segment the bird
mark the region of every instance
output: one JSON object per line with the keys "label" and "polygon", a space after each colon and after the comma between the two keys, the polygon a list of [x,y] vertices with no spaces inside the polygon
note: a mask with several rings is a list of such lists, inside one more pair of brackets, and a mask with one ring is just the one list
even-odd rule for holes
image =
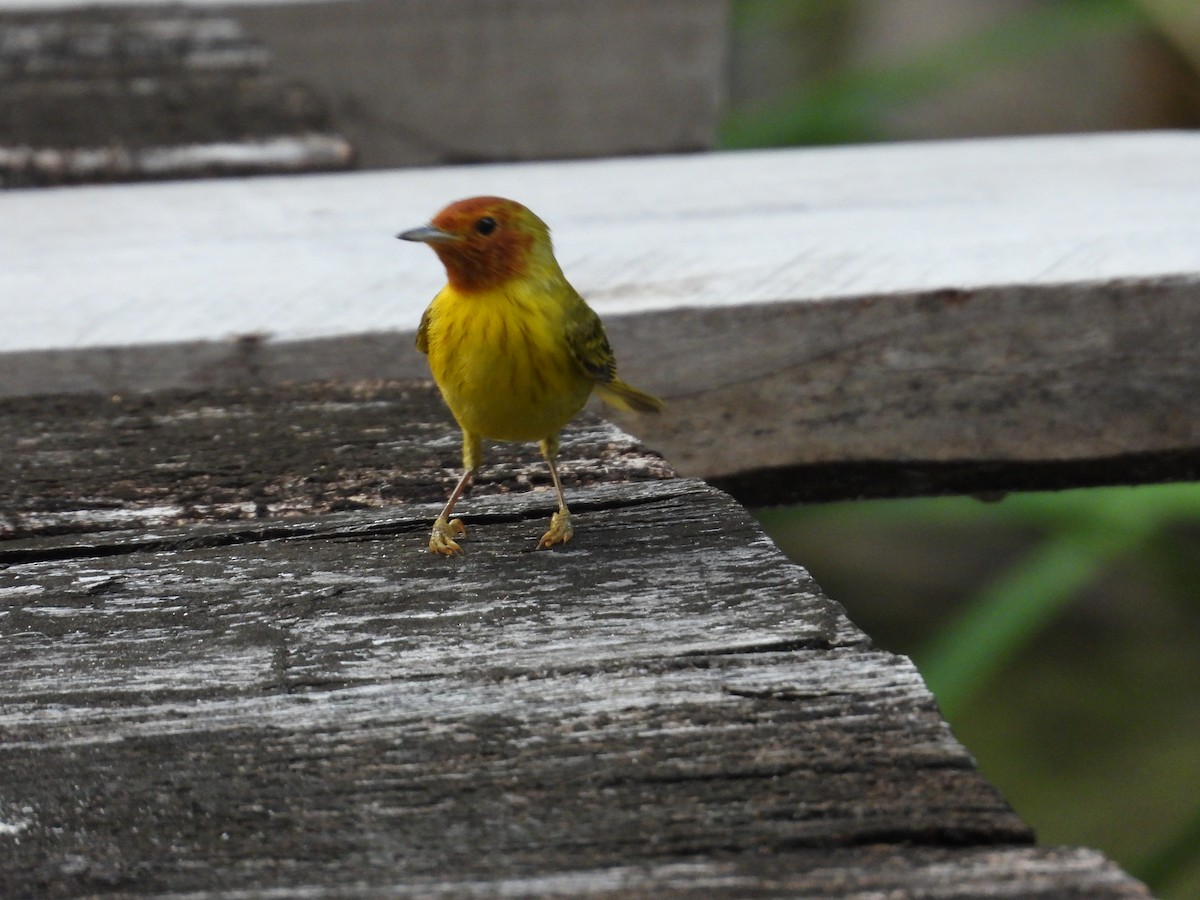
{"label": "bird", "polygon": [[463,551],[457,540],[467,533],[462,520],[449,518],[483,460],[483,441],[537,442],[557,495],[558,506],[535,550],[567,543],[575,533],[555,461],[561,429],[580,412],[593,393],[612,406],[629,412],[658,413],[663,401],[618,379],[615,358],[599,317],[567,280],[554,254],[548,226],[523,204],[497,196],[478,196],[449,203],[426,225],[397,233],[399,239],[427,244],[444,264],[447,282],[423,313],[416,336],[416,348],[427,357],[433,379],[462,433],[462,474],[433,526],[428,546],[432,553],[455,557]]}

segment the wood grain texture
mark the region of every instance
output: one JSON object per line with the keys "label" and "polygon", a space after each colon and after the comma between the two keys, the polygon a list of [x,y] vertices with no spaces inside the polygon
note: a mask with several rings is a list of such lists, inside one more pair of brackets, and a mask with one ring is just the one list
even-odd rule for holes
{"label": "wood grain texture", "polygon": [[[584,158],[703,150],[715,145],[727,51],[728,21],[726,0],[592,0],[564,3],[541,0],[510,0],[501,6],[487,0],[406,0],[401,10],[388,0],[244,4],[230,12],[271,47],[279,72],[320,86],[331,99],[340,130],[353,142],[363,167],[376,168],[516,160]],[[515,66],[515,59],[537,62]]]}
{"label": "wood grain texture", "polygon": [[[642,344],[646,334],[671,332],[672,338],[657,356],[657,369],[673,385],[665,417],[638,423],[613,415],[669,457],[679,470],[717,482],[747,502],[769,503],[899,493],[978,492],[1193,479],[1200,468],[1200,277],[1148,281],[958,290],[817,304],[796,304],[654,315],[625,346]],[[721,337],[737,332],[736,343]]]}
{"label": "wood grain texture", "polygon": [[[551,553],[529,550],[554,505],[550,491],[531,489],[519,449],[500,456],[462,509],[471,530],[463,559],[432,558],[423,543],[438,503],[413,499],[443,490],[444,456],[456,452],[443,418],[422,419],[434,396],[428,385],[359,385],[96,401],[72,400],[8,402],[3,433],[28,439],[21,462],[3,452],[5,507],[21,504],[26,528],[0,544],[0,894],[7,896],[649,896],[867,896],[887,890],[957,896],[1045,896],[1146,897],[1144,889],[1094,852],[1031,847],[1032,836],[953,738],[911,662],[872,646],[801,568],[786,561],[741,508],[702,482],[678,478],[631,440],[598,421],[567,433],[577,538]],[[392,458],[422,486],[401,501],[337,510],[323,494],[232,518],[219,502],[176,519],[156,513],[209,476],[246,471],[275,486],[309,462],[319,421],[332,456],[322,475],[333,488]],[[107,495],[134,515],[125,529],[104,516],[92,527],[37,529],[37,509],[64,505],[55,477],[100,491],[116,470],[111,453],[128,462],[127,478]],[[193,472],[148,463],[191,445]],[[397,427],[390,442],[376,432],[386,419]]]}
{"label": "wood grain texture", "polygon": [[[397,231],[425,222],[451,199],[487,192],[515,197],[550,224],[563,270],[606,320],[653,311],[799,304],[876,297],[872,310],[886,312],[891,295],[1031,285],[1051,288],[1200,274],[1200,228],[1193,213],[1200,198],[1200,134],[1156,132],[721,153],[513,165],[492,165],[12,193],[4,198],[11,215],[0,221],[0,294],[12,318],[0,341],[5,353],[215,341],[255,334],[281,342],[416,330],[421,312],[443,281],[442,268],[425,249],[395,242]],[[95,389],[117,389],[139,375],[129,370]],[[620,355],[626,365],[653,369],[654,357],[632,360]],[[773,346],[794,336],[775,334]]]}
{"label": "wood grain texture", "polygon": [[[430,381],[289,385],[239,389],[99,397],[78,395],[0,400],[0,540],[219,521],[251,521],[416,503],[443,502],[461,473],[461,435]],[[559,472],[567,488],[670,478],[674,473],[662,458],[595,416],[585,416],[564,436],[559,457]],[[485,468],[477,475],[470,496],[532,490],[551,495],[549,471],[533,446],[495,443],[488,446]]]}
{"label": "wood grain texture", "polygon": [[322,98],[298,79],[282,78],[269,71],[270,52],[227,15],[169,6],[16,11],[0,3],[0,188],[279,172],[305,172],[350,168],[354,154],[350,143],[335,131]]}
{"label": "wood grain texture", "polygon": [[[9,394],[266,384],[292,380],[422,377],[427,370],[411,341],[420,313],[443,279],[435,258],[391,239],[399,229],[425,221],[449,199],[482,192],[517,196],[551,223],[565,272],[605,318],[624,378],[669,400],[662,419],[620,423],[666,455],[682,473],[711,479],[762,502],[946,490],[984,491],[1191,478],[1200,472],[1198,348],[1200,344],[1200,135],[1148,133],[757,152],[517,166],[488,166],[12,195],[0,232],[0,301],[9,317],[0,345],[0,391]],[[100,230],[82,225],[101,216],[115,224]]]}

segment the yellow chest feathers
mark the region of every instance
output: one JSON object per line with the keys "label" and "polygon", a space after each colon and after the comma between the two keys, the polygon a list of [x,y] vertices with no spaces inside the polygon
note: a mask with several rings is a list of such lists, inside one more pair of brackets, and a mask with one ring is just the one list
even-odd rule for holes
{"label": "yellow chest feathers", "polygon": [[592,381],[574,358],[567,343],[563,306],[556,298],[511,288],[465,295],[446,288],[435,298],[429,312],[426,340],[431,371],[456,419],[465,430],[490,439],[530,441],[553,436],[583,407],[591,391]]}

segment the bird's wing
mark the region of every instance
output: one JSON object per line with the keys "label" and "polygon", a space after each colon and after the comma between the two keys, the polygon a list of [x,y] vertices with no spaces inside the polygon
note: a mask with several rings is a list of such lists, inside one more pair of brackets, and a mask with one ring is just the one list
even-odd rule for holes
{"label": "bird's wing", "polygon": [[599,383],[612,382],[616,376],[616,361],[599,317],[580,297],[578,311],[569,316],[566,329],[567,342],[573,357],[590,376]]}
{"label": "bird's wing", "polygon": [[422,315],[416,335],[415,345],[417,350],[424,354],[428,355],[428,331],[431,315],[432,306],[426,308]]}

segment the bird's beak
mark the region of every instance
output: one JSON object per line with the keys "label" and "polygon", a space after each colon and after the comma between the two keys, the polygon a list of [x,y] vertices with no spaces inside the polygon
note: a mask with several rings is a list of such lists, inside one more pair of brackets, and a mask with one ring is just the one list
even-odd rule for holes
{"label": "bird's beak", "polygon": [[451,242],[457,240],[456,236],[431,225],[427,225],[404,231],[396,235],[398,239],[417,242],[432,243]]}

